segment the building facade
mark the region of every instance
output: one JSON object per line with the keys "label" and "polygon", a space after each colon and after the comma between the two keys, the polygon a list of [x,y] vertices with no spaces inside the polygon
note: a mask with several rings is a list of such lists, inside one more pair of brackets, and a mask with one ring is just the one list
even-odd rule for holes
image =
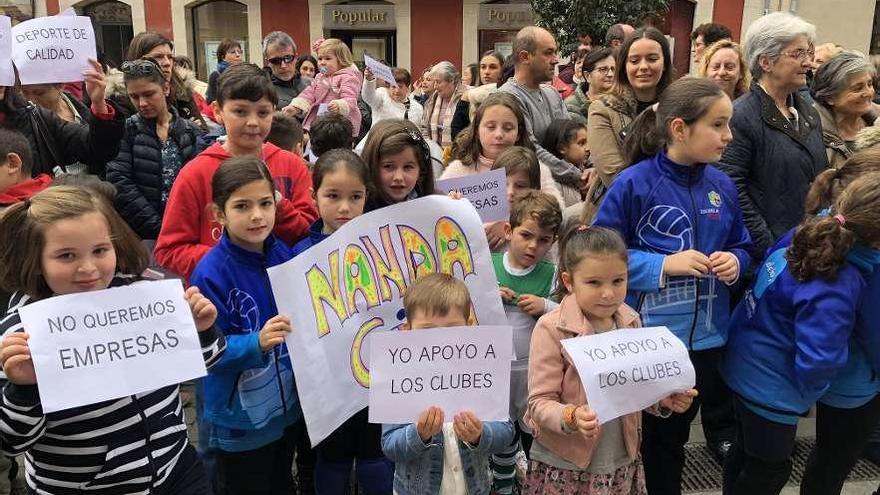
{"label": "building facade", "polygon": [[[0,3],[0,12],[19,20],[42,15],[52,15],[70,8],[93,19],[100,51],[112,62],[119,63],[133,34],[145,30],[159,31],[174,40],[176,53],[190,56],[196,64],[200,77],[205,78],[217,62],[213,54],[223,38],[235,38],[242,42],[247,60],[262,63],[260,40],[270,31],[283,30],[293,37],[301,53],[310,50],[312,41],[324,37],[336,37],[347,41],[358,61],[366,54],[417,72],[437,61],[447,59],[459,66],[478,61],[479,54],[491,49],[507,53],[511,52],[513,35],[523,26],[534,24],[535,16],[528,0],[154,0],[5,0]],[[674,63],[680,74],[688,72],[690,45],[688,35],[696,25],[706,22],[727,24],[739,39],[751,22],[766,12],[778,10],[791,11],[818,25],[820,42],[833,41],[848,48],[880,53],[880,28],[876,19],[878,0],[671,0],[669,12],[660,28],[674,41]]]}

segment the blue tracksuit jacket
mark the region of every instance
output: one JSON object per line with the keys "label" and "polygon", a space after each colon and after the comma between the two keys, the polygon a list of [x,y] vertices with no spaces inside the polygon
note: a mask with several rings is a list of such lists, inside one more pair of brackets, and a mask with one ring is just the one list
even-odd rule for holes
{"label": "blue tracksuit jacket", "polygon": [[227,451],[253,450],[281,438],[285,427],[298,421],[301,417],[290,358],[286,346],[282,344],[269,352],[263,352],[259,345],[259,333],[266,321],[278,314],[266,268],[289,261],[293,256],[289,247],[272,235],[265,241],[263,254],[252,252],[235,245],[224,231],[221,241],[207,253],[197,266],[190,281],[218,308],[217,326],[223,331],[227,341],[227,353],[203,380],[202,389],[205,402],[201,419],[210,425],[210,446]]}
{"label": "blue tracksuit jacket", "polygon": [[662,265],[666,256],[691,249],[699,251],[708,256],[717,251],[731,252],[738,259],[740,274],[749,269],[751,240],[742,218],[734,185],[726,175],[709,165],[683,166],[673,162],[662,152],[622,171],[614,181],[599,208],[593,224],[615,229],[622,235],[629,249],[629,274],[627,303],[638,311],[645,326],[667,326],[691,351],[715,348],[725,345],[730,314],[729,287],[715,277],[668,277],[663,285]]}

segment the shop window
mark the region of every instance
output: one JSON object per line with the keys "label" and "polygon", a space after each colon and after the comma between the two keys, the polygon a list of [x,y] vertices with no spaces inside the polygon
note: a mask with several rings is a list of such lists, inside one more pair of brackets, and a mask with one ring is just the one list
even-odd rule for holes
{"label": "shop window", "polygon": [[216,52],[217,48],[223,39],[229,38],[238,40],[242,46],[243,54],[243,61],[247,61],[248,49],[248,27],[247,22],[248,10],[245,4],[228,0],[216,0],[201,4],[191,9],[192,34],[192,45],[190,51],[196,67],[197,73],[200,79],[207,80],[210,73],[215,70],[217,63]]}
{"label": "shop window", "polygon": [[98,56],[112,66],[118,67],[124,61],[127,49],[133,38],[131,7],[123,2],[111,1],[98,2],[90,4],[82,8],[79,14],[90,17],[95,31]]}

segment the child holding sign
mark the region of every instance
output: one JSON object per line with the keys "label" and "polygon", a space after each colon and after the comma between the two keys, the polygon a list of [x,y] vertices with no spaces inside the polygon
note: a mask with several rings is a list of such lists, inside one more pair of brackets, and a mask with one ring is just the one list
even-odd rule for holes
{"label": "child holding sign", "polygon": [[[584,387],[569,357],[564,353],[561,340],[623,328],[641,327],[638,314],[624,303],[627,287],[627,248],[620,236],[610,229],[581,227],[572,230],[563,238],[560,256],[561,280],[565,296],[557,308],[540,318],[532,335],[529,359],[529,399],[524,421],[532,429],[535,439],[530,452],[530,468],[523,493],[536,495],[579,494],[601,495],[646,494],[644,475],[639,453],[641,413],[637,412],[607,422],[600,428],[596,415],[589,406]],[[660,401],[659,412],[683,412],[689,408],[697,391],[690,390],[686,393],[673,395]]]}
{"label": "child holding sign", "polygon": [[720,457],[728,450],[735,434],[731,398],[718,371],[729,324],[731,288],[749,268],[751,241],[740,211],[736,188],[730,178],[710,164],[717,162],[732,136],[728,126],[733,107],[727,95],[716,85],[704,79],[683,78],[673,83],[661,95],[655,110],[647,109],[633,122],[626,143],[632,165],[619,173],[600,205],[594,224],[615,229],[623,236],[630,251],[628,303],[636,306],[646,326],[667,326],[688,348],[696,374],[696,389],[701,392],[692,411],[666,419],[645,415],[642,448],[649,491],[673,495],[680,493],[681,475],[692,420],[700,409],[709,446]]}
{"label": "child holding sign", "polygon": [[[456,137],[455,158],[446,168],[440,178],[444,179],[485,172],[493,168],[494,163],[510,146],[521,146],[533,151],[535,146],[531,143],[525,124],[525,118],[518,101],[508,93],[498,92],[490,94],[477,111],[472,122]],[[545,165],[539,164],[540,190],[556,197],[562,208],[563,200],[550,171]],[[504,221],[485,225],[490,247],[493,251],[500,251],[504,243]]]}
{"label": "child holding sign", "polygon": [[[877,303],[876,275],[880,265],[880,173],[874,172],[853,180],[833,203],[830,214],[805,218],[792,235],[779,239],[758,271],[753,286],[733,315],[729,344],[721,366],[724,379],[734,392],[740,432],[724,471],[725,494],[779,494],[790,475],[798,420],[819,400],[817,411],[817,445],[827,449],[820,457],[829,462],[817,465],[815,452],[801,486],[801,494],[839,493],[849,469],[856,461],[868,432],[876,425],[877,401],[869,399],[864,407],[845,412],[868,389],[868,397],[876,396],[875,369],[866,369],[861,380],[842,388],[836,378],[856,378],[847,368],[852,330],[861,335],[866,324],[876,334],[876,321],[864,305]],[[876,344],[861,349],[869,354],[877,354]],[[844,179],[844,173],[828,171]]]}
{"label": "child holding sign", "polygon": [[320,217],[310,228],[308,236],[293,247],[294,256],[299,254],[331,235],[343,225],[363,213],[369,179],[367,167],[358,155],[348,149],[334,149],[323,154],[316,163],[312,172],[312,196],[316,203]]}
{"label": "child holding sign", "polygon": [[[59,486],[124,494],[144,493],[196,495],[206,493],[207,483],[202,466],[188,440],[177,385],[101,403],[43,414],[33,362],[29,353],[27,329],[22,327],[17,308],[36,300],[58,295],[95,291],[129,284],[135,279],[115,274],[141,274],[149,260],[136,235],[102,198],[79,188],[60,186],[50,188],[25,201],[11,206],[0,219],[0,283],[6,290],[14,290],[9,312],[0,325],[4,336],[0,348],[0,359],[7,382],[0,397],[0,440],[6,453],[25,453],[27,483],[33,492],[59,493]],[[214,305],[193,286],[186,290],[186,297],[193,314],[206,366],[210,369],[225,353],[225,341],[213,326],[217,313]]]}
{"label": "child holding sign", "polygon": [[[482,423],[472,412],[464,411],[457,414],[447,423],[443,410],[437,407],[428,407],[413,424],[383,425],[382,449],[395,464],[394,491],[395,495],[419,495],[429,493],[448,493],[476,495],[489,495],[491,486],[488,468],[489,456],[506,448],[514,438],[514,428],[511,421]],[[407,330],[467,326],[471,315],[471,299],[467,286],[461,281],[448,274],[436,273],[421,277],[408,288],[403,300],[407,318],[402,329]]]}
{"label": "child holding sign", "polygon": [[[510,220],[505,226],[510,248],[504,253],[492,253],[492,259],[508,322],[513,328],[514,349],[516,356],[511,369],[510,404],[511,418],[518,423],[525,411],[528,397],[527,377],[530,339],[537,319],[558,305],[549,299],[555,285],[556,267],[544,259],[556,240],[562,219],[558,202],[551,195],[531,190],[512,206]],[[532,437],[517,424],[518,438],[503,452],[493,455],[492,462],[495,490],[499,495],[512,493],[515,473],[515,457],[521,443],[523,450],[528,453]]]}
{"label": "child holding sign", "polygon": [[274,182],[265,164],[257,157],[239,157],[226,160],[217,170],[212,180],[213,210],[224,230],[219,243],[209,251],[197,266],[191,279],[193,284],[203,287],[206,295],[219,308],[217,325],[226,336],[227,352],[202,382],[204,403],[200,427],[208,430],[208,448],[217,449],[213,491],[218,495],[249,493],[254,495],[288,492],[294,488],[291,470],[294,455],[293,442],[302,432],[302,416],[298,403],[292,368],[283,336],[291,331],[289,317],[278,314],[265,269],[293,258],[291,250],[272,234],[276,216],[276,204]]}
{"label": "child holding sign", "polygon": [[[356,462],[356,469],[358,480],[367,493],[387,493],[391,488],[393,468],[381,452],[380,441],[381,431],[379,425],[368,423],[368,409],[365,408],[347,420],[317,446],[318,456],[315,475],[317,493],[337,494],[349,492],[352,462]],[[369,180],[369,172],[363,160],[353,152],[345,149],[336,149],[325,152],[318,160],[313,169],[313,195],[318,207],[320,219],[311,226],[309,236],[298,243],[293,250],[297,256],[325,239],[346,223],[362,214],[366,200]]]}
{"label": "child holding sign", "polygon": [[401,202],[435,193],[433,165],[429,146],[415,125],[408,121],[400,119],[388,119],[380,122],[372,128],[361,155],[368,165],[374,193],[365,206],[365,211],[370,211]]}

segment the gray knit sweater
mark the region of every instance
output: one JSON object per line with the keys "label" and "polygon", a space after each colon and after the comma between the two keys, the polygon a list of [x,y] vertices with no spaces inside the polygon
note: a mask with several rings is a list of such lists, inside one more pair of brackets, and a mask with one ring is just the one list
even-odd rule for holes
{"label": "gray knit sweater", "polygon": [[574,165],[556,156],[541,146],[541,142],[547,129],[553,120],[570,118],[563,101],[556,89],[548,85],[540,85],[539,89],[529,89],[516,82],[515,78],[511,78],[499,89],[512,95],[520,101],[529,135],[535,147],[538,159],[549,167],[555,180],[563,184],[572,185],[577,185],[581,176],[581,171]]}

